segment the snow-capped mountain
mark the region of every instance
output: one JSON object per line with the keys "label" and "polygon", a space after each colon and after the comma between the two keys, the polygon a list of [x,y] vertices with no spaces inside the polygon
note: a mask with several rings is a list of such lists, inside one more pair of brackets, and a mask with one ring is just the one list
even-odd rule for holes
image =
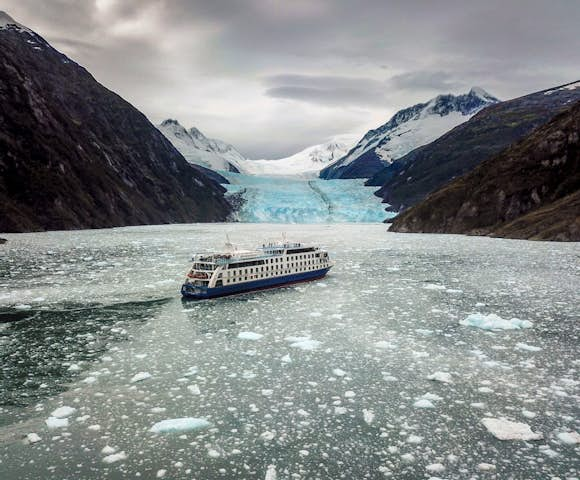
{"label": "snow-capped mountain", "polygon": [[431,142],[456,126],[464,122],[479,111],[489,105],[500,101],[479,87],[474,87],[466,94],[456,96],[451,94],[440,95],[425,103],[420,103],[408,108],[399,111],[386,123],[377,129],[371,130],[341,159],[321,171],[321,178],[329,179],[334,178],[368,178],[388,164],[418,147]]}
{"label": "snow-capped mountain", "polygon": [[244,171],[243,163],[247,161],[244,156],[231,145],[220,140],[208,138],[200,131],[194,127],[187,130],[176,120],[171,119],[167,119],[157,127],[163,134],[185,158],[188,162],[202,166],[214,170],[230,171],[239,173]]}
{"label": "snow-capped mountain", "polygon": [[309,147],[299,152],[288,157],[274,160],[248,160],[244,162],[243,166],[247,173],[256,175],[273,176],[291,176],[307,178],[316,177],[323,168],[343,157],[356,142],[357,136],[345,134],[334,137],[327,142]]}

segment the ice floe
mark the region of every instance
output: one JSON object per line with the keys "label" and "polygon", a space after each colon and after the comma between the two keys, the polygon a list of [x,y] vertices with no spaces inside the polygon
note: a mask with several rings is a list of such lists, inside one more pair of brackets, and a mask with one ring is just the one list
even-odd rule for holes
{"label": "ice floe", "polygon": [[420,399],[415,401],[413,405],[415,408],[430,409],[435,408],[435,406],[430,400],[424,399]]}
{"label": "ice floe", "polygon": [[72,415],[76,410],[75,408],[67,406],[63,406],[56,409],[51,413],[51,417],[56,417],[54,418],[61,419],[66,418]]}
{"label": "ice floe", "polygon": [[34,433],[30,433],[26,435],[26,442],[30,444],[36,443],[41,441],[42,440],[40,436],[38,434]]}
{"label": "ice floe", "polygon": [[123,451],[120,451],[122,452],[112,454],[104,457],[103,460],[104,463],[108,463],[109,464],[128,459],[127,458],[127,454]]}
{"label": "ice floe", "polygon": [[533,324],[532,322],[515,318],[508,320],[504,319],[497,315],[492,313],[487,315],[478,313],[468,315],[465,319],[459,321],[460,324],[464,326],[469,326],[479,328],[485,330],[510,330],[532,328]]}
{"label": "ice floe", "polygon": [[192,385],[190,385],[186,388],[190,391],[191,394],[196,395],[200,395],[201,393],[199,386],[196,384]]}
{"label": "ice floe", "polygon": [[491,434],[500,440],[521,440],[525,441],[532,440],[539,440],[543,438],[542,433],[536,433],[532,431],[530,426],[524,423],[510,421],[502,418],[484,418],[481,422]]}
{"label": "ice floe", "polygon": [[68,418],[63,418],[49,417],[45,422],[48,427],[48,428],[52,429],[59,428],[64,428],[68,427],[69,423]]}
{"label": "ice floe", "polygon": [[290,347],[297,348],[308,351],[317,349],[322,343],[321,341],[314,340],[309,337],[288,337],[284,339],[290,343]]}
{"label": "ice floe", "polygon": [[517,343],[516,345],[516,349],[521,350],[523,350],[533,352],[537,352],[542,350],[542,348],[540,347],[530,345],[523,343]]}
{"label": "ice floe", "polygon": [[450,373],[438,371],[428,376],[427,377],[428,380],[436,381],[449,384],[453,383],[452,377]]}
{"label": "ice floe", "polygon": [[139,372],[132,377],[130,381],[132,383],[140,382],[148,379],[152,377],[152,375],[148,372]]}
{"label": "ice floe", "polygon": [[275,480],[277,479],[276,466],[272,464],[268,465],[266,473],[264,480]]}
{"label": "ice floe", "polygon": [[167,419],[156,423],[151,427],[150,432],[157,433],[168,433],[188,431],[209,428],[212,424],[204,418],[185,417],[183,418]]}
{"label": "ice floe", "polygon": [[561,432],[556,435],[559,441],[568,445],[574,445],[580,443],[580,436],[577,432],[573,431],[574,432]]}
{"label": "ice floe", "polygon": [[241,331],[243,332],[239,332],[238,337],[239,339],[246,340],[260,340],[265,335],[254,332],[248,331]]}

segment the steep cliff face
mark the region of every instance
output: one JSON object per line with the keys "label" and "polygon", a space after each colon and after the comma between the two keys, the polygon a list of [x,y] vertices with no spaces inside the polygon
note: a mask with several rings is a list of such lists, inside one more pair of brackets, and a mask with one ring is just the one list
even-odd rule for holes
{"label": "steep cliff face", "polygon": [[141,113],[117,95],[101,85],[83,68],[53,48],[37,34],[18,24],[2,12],[0,26],[0,232],[17,232],[42,230],[96,228],[131,225],[225,220],[231,209],[224,197],[222,187],[186,162],[171,144]]}
{"label": "steep cliff face", "polygon": [[388,210],[399,211],[418,203],[430,193],[440,188],[451,180],[469,172],[482,162],[523,138],[536,128],[546,123],[556,114],[566,109],[580,98],[580,81],[567,85],[534,93],[521,97],[489,106],[465,122],[434,141],[412,151],[377,173],[368,181],[366,185],[380,185],[377,195],[390,205]]}
{"label": "steep cliff face", "polygon": [[460,233],[543,240],[580,241],[580,100],[573,106],[530,134],[525,138],[478,166],[474,171],[456,179],[427,197],[424,201],[400,214],[394,221],[391,231],[403,232]]}

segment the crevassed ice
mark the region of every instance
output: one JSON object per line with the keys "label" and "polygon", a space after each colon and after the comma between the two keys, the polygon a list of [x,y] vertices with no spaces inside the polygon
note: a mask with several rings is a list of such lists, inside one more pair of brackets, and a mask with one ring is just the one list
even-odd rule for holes
{"label": "crevassed ice", "polygon": [[238,213],[238,219],[243,222],[262,223],[353,223],[357,222],[366,223],[382,222],[386,219],[394,216],[394,214],[386,212],[380,198],[375,196],[376,187],[364,187],[364,180],[327,180],[315,179],[307,180],[289,177],[276,177],[254,176],[225,172],[221,172],[231,183],[225,186],[230,194],[241,194],[245,201]]}

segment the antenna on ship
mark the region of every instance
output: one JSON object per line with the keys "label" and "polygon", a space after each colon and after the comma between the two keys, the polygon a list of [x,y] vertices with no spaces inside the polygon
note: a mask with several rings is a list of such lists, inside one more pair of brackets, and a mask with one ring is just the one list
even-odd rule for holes
{"label": "antenna on ship", "polygon": [[228,252],[228,253],[232,253],[235,251],[235,247],[231,242],[229,235],[229,234],[226,233],[226,238],[225,247]]}

